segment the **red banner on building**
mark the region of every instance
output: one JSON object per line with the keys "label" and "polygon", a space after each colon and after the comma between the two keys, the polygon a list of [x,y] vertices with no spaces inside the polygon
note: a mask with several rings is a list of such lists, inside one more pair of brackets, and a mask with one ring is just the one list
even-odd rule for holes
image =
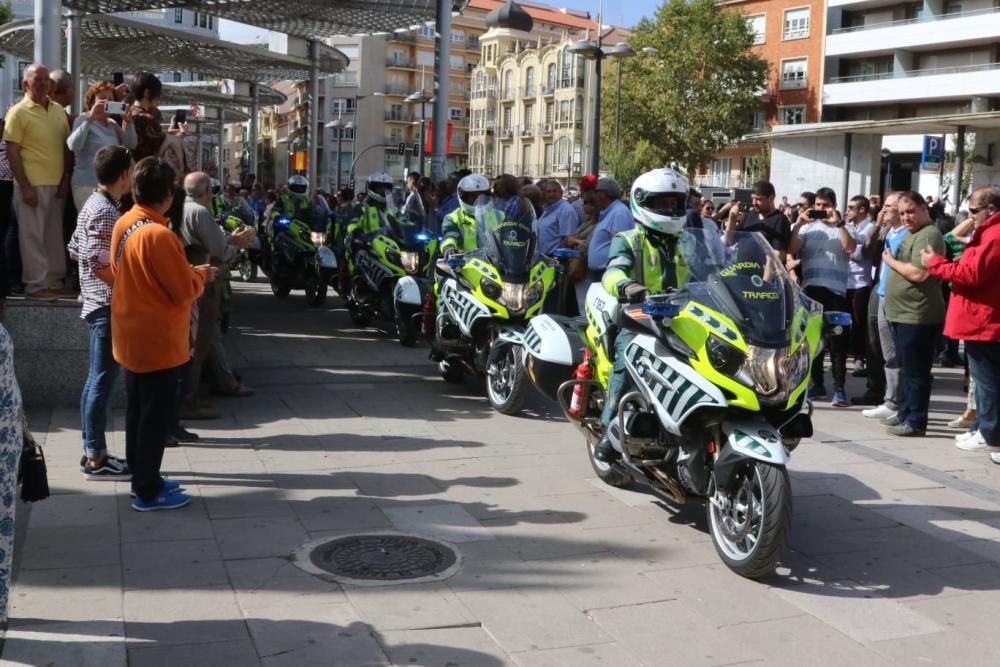
{"label": "red banner on building", "polygon": [[[434,126],[433,121],[427,121],[426,126],[426,135],[424,140],[425,146],[425,153],[429,155],[433,153],[433,142]],[[445,155],[447,155],[452,142],[453,124],[449,121],[447,124],[447,134]]]}

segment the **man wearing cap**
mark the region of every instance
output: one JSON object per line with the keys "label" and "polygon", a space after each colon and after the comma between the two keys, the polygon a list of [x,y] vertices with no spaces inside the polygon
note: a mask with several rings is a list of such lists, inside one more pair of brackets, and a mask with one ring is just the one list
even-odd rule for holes
{"label": "man wearing cap", "polygon": [[618,233],[632,229],[635,224],[631,213],[621,200],[621,188],[617,181],[611,178],[600,178],[595,188],[596,202],[599,211],[598,220],[588,247],[588,267],[594,280],[600,280],[606,267],[612,239]]}

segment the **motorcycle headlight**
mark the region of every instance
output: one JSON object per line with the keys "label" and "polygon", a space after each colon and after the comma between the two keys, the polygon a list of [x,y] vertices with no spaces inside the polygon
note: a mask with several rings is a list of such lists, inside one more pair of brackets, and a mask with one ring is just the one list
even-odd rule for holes
{"label": "motorcycle headlight", "polygon": [[543,281],[538,281],[525,290],[525,296],[528,306],[533,306],[543,297]]}
{"label": "motorcycle headlight", "polygon": [[504,282],[502,288],[502,302],[506,305],[509,310],[516,312],[523,311],[525,307],[526,291],[526,286],[521,283],[512,283]]}
{"label": "motorcycle headlight", "polygon": [[405,251],[401,253],[401,264],[405,271],[410,274],[416,273],[419,269],[420,265],[420,256],[419,252]]}
{"label": "motorcycle headlight", "polygon": [[491,300],[496,301],[500,299],[502,292],[501,286],[484,276],[480,279],[480,286],[485,296]]}
{"label": "motorcycle headlight", "polygon": [[745,354],[737,348],[716,336],[710,335],[706,343],[706,347],[709,360],[713,367],[718,371],[728,376],[735,376],[740,370],[746,358]]}
{"label": "motorcycle headlight", "polygon": [[808,345],[801,345],[795,353],[789,354],[787,348],[763,348],[755,346],[750,346],[750,352],[742,366],[737,377],[742,383],[752,388],[764,398],[772,400],[784,400],[801,381],[808,369]]}
{"label": "motorcycle headlight", "polygon": [[312,243],[317,246],[325,244],[326,238],[326,234],[322,232],[313,231],[310,236]]}

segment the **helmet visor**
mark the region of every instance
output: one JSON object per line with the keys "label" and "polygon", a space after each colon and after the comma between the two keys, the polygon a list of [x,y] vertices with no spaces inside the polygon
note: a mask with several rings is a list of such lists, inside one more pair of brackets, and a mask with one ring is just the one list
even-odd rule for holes
{"label": "helmet visor", "polygon": [[460,192],[460,200],[470,206],[476,206],[480,199],[480,198],[485,197],[489,194],[488,191],[467,191],[463,192]]}
{"label": "helmet visor", "polygon": [[687,205],[687,199],[686,194],[674,192],[648,192],[640,190],[634,194],[636,203],[643,209],[657,215],[668,217],[681,217],[686,215]]}

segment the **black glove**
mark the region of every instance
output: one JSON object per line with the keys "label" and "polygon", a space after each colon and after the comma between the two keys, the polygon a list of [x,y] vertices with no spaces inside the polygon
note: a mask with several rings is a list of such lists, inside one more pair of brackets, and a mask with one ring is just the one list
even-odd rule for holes
{"label": "black glove", "polygon": [[631,281],[624,284],[620,289],[620,296],[627,299],[629,303],[635,304],[644,302],[650,290],[645,286],[635,281]]}

